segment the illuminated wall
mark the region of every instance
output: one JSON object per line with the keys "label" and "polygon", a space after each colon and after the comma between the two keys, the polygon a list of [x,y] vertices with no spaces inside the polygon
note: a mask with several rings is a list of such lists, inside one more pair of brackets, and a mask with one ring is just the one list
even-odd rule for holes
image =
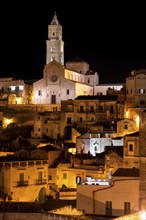
{"label": "illuminated wall", "polygon": [[124,150],[123,167],[131,168],[134,167],[139,168],[140,164],[139,157],[139,132],[134,132],[128,135],[128,133],[124,138]]}
{"label": "illuminated wall", "polygon": [[119,83],[112,84],[108,83],[108,84],[103,83],[105,84],[100,84],[95,86],[94,89],[94,95],[100,94],[105,95],[107,94],[107,90],[110,88],[115,90],[116,91],[120,91],[123,87],[124,86],[122,82],[121,84]]}
{"label": "illuminated wall", "polygon": [[75,92],[76,96],[75,97],[79,96],[80,95],[93,95],[93,87],[92,87],[88,85],[77,83],[76,84],[76,88],[75,86],[76,90],[76,94]]}
{"label": "illuminated wall", "polygon": [[87,166],[89,169],[89,165],[80,166],[76,164],[76,162],[75,161],[74,166],[73,168],[70,163],[59,163],[57,167],[57,182],[58,188],[62,188],[62,186],[63,184],[67,186],[69,188],[77,188],[77,177],[80,177],[82,182],[85,182],[86,178],[86,177],[97,178],[106,178],[106,175],[102,172],[97,170],[97,166],[95,166],[91,165],[89,170],[88,168],[87,170]]}
{"label": "illuminated wall", "polygon": [[[139,211],[138,203],[139,191],[139,180],[134,178],[129,179],[129,180],[125,178],[120,178],[119,181],[115,182],[114,186],[112,187],[97,186],[89,185],[78,185],[77,188],[77,209],[82,210],[89,214],[105,215],[106,211],[106,204],[109,200],[111,203],[111,211],[113,216],[119,216],[124,215],[124,203],[128,202],[130,203],[131,213],[136,213],[134,212]],[[93,192],[95,192],[94,195],[94,199],[93,196]]]}
{"label": "illuminated wall", "polygon": [[[12,196],[12,200],[15,201],[29,201],[34,202],[36,198],[38,199],[41,188],[45,187],[45,188],[47,192],[47,188],[48,168],[48,164],[42,166],[42,162],[39,163],[41,164],[37,164],[36,161],[32,161],[31,166],[28,161],[21,162],[15,161],[17,162],[7,162],[3,164],[3,174],[4,172],[3,181],[3,185],[0,187],[4,188],[4,193]],[[38,178],[40,178],[39,173],[43,174],[42,175],[42,179]],[[41,180],[42,180],[42,183],[41,184]]]}
{"label": "illuminated wall", "polygon": [[131,72],[131,76],[126,78],[126,107],[128,108],[132,107],[137,108],[142,107],[140,108],[146,107],[146,90],[145,92],[146,84],[146,71],[145,69],[141,70],[134,70]]}
{"label": "illuminated wall", "polygon": [[65,124],[63,123],[65,123],[61,117],[61,112],[57,111],[59,112],[48,112],[40,114],[37,114],[34,118],[34,123],[33,132],[31,134],[32,138],[42,138],[46,136],[51,138],[53,139],[62,138],[64,134],[64,130]]}
{"label": "illuminated wall", "polygon": [[138,130],[137,125],[135,121],[128,119],[122,119],[124,120],[119,120],[117,123],[117,132],[115,133],[115,137],[122,136],[122,137],[126,135],[127,134],[133,133],[138,131],[139,129]]}

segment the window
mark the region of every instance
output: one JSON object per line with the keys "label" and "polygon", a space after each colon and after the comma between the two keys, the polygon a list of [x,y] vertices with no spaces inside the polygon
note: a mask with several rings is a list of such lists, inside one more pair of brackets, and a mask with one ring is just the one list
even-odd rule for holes
{"label": "window", "polygon": [[38,92],[38,96],[42,96],[42,91],[40,89]]}
{"label": "window", "polygon": [[94,106],[90,106],[90,111],[93,112],[94,112]]}
{"label": "window", "polygon": [[51,52],[54,53],[55,51],[55,47],[51,47]]}
{"label": "window", "polygon": [[11,87],[8,87],[7,90],[10,91],[11,91]]}
{"label": "window", "polygon": [[38,172],[38,180],[42,180],[42,172],[40,172],[42,171]]}
{"label": "window", "polygon": [[81,182],[81,176],[76,176],[76,184],[80,184]]}
{"label": "window", "polygon": [[50,176],[52,175],[48,176],[48,180],[52,180],[52,176]]}
{"label": "window", "polygon": [[69,89],[67,89],[66,94],[69,95]]}
{"label": "window", "polygon": [[133,144],[129,144],[129,151],[133,151]]}
{"label": "window", "polygon": [[134,155],[135,151],[135,142],[133,141],[128,141],[127,145],[128,144],[127,146],[128,150],[128,155]]}
{"label": "window", "polygon": [[71,124],[72,118],[70,117],[67,118],[67,123]]}
{"label": "window", "polygon": [[56,95],[52,95],[51,98],[51,104],[56,104]]}
{"label": "window", "polygon": [[110,106],[110,112],[111,114],[114,113],[114,106]]}
{"label": "window", "polygon": [[112,216],[112,201],[106,201],[106,215],[108,216]]}
{"label": "window", "polygon": [[20,173],[19,176],[20,182],[24,182],[24,173]]}
{"label": "window", "polygon": [[128,129],[128,124],[124,124],[124,129],[128,130],[126,129]]}
{"label": "window", "polygon": [[124,214],[130,214],[130,202],[124,202]]}
{"label": "window", "polygon": [[97,146],[95,146],[94,149],[95,152],[97,152]]}
{"label": "window", "polygon": [[145,101],[143,100],[141,100],[140,103],[140,105],[145,105]]}
{"label": "window", "polygon": [[83,121],[81,116],[79,119],[79,122],[82,122]]}
{"label": "window", "polygon": [[145,93],[145,89],[139,89],[139,93]]}
{"label": "window", "polygon": [[15,89],[16,92],[19,92],[19,86],[16,86]]}
{"label": "window", "polygon": [[67,179],[67,173],[63,173],[63,179]]}
{"label": "window", "polygon": [[88,78],[88,85],[90,82],[90,78]]}
{"label": "window", "polygon": [[84,112],[84,106],[80,106],[80,112]]}

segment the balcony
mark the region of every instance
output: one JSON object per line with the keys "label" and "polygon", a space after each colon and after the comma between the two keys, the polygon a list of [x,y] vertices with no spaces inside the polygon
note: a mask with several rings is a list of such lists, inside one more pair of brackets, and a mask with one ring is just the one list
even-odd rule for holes
{"label": "balcony", "polygon": [[47,183],[47,179],[40,179],[36,180],[36,185],[42,185]]}
{"label": "balcony", "polygon": [[28,181],[17,181],[17,186],[19,187],[24,186],[28,186]]}

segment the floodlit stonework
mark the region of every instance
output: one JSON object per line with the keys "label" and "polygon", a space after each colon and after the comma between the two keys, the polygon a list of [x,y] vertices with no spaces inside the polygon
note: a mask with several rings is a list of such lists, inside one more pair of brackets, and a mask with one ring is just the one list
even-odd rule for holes
{"label": "floodlit stonework", "polygon": [[48,25],[48,34],[46,58],[46,64],[43,71],[43,78],[37,81],[33,84],[34,96],[34,104],[61,104],[61,100],[73,99],[79,95],[93,95],[93,87],[99,83],[98,76],[97,72],[90,71],[89,64],[82,60],[78,58],[68,61],[64,66],[64,43],[62,40],[62,27],[59,23],[56,12],[50,25]]}

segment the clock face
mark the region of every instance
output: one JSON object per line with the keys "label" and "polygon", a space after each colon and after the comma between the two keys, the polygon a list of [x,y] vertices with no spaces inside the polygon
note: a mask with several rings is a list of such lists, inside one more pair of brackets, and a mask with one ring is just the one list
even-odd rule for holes
{"label": "clock face", "polygon": [[51,77],[51,81],[54,82],[56,82],[58,78],[57,77],[56,75],[52,75]]}

